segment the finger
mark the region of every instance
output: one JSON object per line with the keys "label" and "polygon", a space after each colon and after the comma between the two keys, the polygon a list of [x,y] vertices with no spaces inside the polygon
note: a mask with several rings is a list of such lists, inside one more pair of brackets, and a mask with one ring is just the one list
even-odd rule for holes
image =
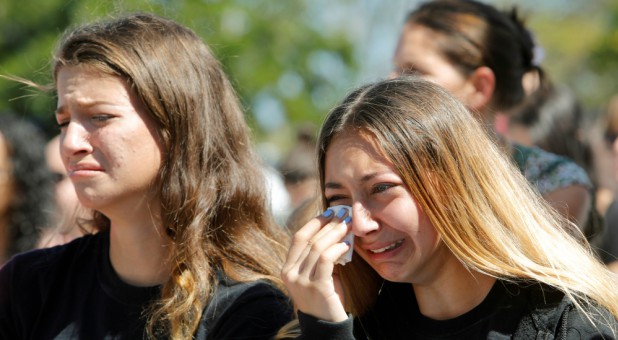
{"label": "finger", "polygon": [[327,249],[320,255],[316,264],[315,269],[311,278],[316,281],[331,280],[334,274],[335,262],[344,254],[350,249],[350,245],[346,243],[342,242],[338,242]]}
{"label": "finger", "polygon": [[[336,223],[333,222],[323,229],[328,229],[328,231],[321,234],[319,238],[312,240],[311,245],[306,248],[304,258],[299,259],[299,274],[306,278],[312,277],[316,264],[322,253],[335,244],[340,242],[346,234],[348,230],[348,225],[342,222]],[[337,259],[336,257],[333,262]]]}
{"label": "finger", "polygon": [[[329,233],[332,228],[337,226],[338,225],[343,221],[347,221],[348,218],[347,209],[341,209],[331,220],[330,222],[317,232],[313,238],[317,240],[317,239],[321,238],[324,234]],[[311,240],[310,243],[312,243]]]}
{"label": "finger", "polygon": [[302,256],[301,256],[311,241],[316,235],[333,217],[333,210],[327,209],[324,213],[312,219],[300,229],[297,232],[294,236],[289,250],[284,268],[286,268],[297,263]]}

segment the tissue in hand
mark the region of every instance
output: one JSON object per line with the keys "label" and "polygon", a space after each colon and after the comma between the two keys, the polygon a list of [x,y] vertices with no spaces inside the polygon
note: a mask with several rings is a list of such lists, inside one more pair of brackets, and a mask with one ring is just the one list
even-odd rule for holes
{"label": "tissue in hand", "polygon": [[[349,250],[336,261],[336,264],[344,265],[351,261],[352,259],[354,240],[354,234],[350,231],[344,238],[341,242],[347,242],[350,246]],[[348,213],[347,216],[352,217],[352,211],[350,206],[344,205],[338,205],[329,207],[333,211],[335,216],[338,214],[341,209],[347,209]]]}

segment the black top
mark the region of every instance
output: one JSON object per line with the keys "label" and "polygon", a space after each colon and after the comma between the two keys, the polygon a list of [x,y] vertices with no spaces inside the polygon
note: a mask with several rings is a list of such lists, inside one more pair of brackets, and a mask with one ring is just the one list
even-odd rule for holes
{"label": "black top", "polygon": [[[325,322],[299,312],[299,318],[303,339],[335,340],[352,339],[531,339],[539,338],[574,339],[600,339],[603,334],[607,340],[615,338],[610,330],[602,325],[597,325],[598,329],[591,325],[563,294],[551,288],[537,284],[517,284],[497,281],[484,300],[476,307],[460,316],[446,320],[435,320],[424,316],[420,313],[412,287],[408,284],[385,282],[374,307],[365,315],[337,323]],[[601,313],[616,326],[616,320],[602,309]]]}
{"label": "black top", "polygon": [[[127,284],[118,277],[109,260],[109,232],[102,232],[97,234],[85,236],[66,245],[33,251],[16,256],[0,270],[0,339],[143,339],[146,320],[144,312],[153,300],[159,297],[160,287],[138,287]],[[282,292],[265,282],[235,283],[221,276],[215,295],[204,311],[194,339],[270,339],[282,325],[291,320],[292,312],[289,301]]]}

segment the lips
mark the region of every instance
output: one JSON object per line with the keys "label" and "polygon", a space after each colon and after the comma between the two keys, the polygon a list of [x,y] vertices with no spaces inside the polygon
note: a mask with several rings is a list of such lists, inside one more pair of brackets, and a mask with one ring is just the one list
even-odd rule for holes
{"label": "lips", "polygon": [[388,251],[393,250],[399,247],[403,244],[404,240],[400,239],[383,247],[375,249],[367,249],[370,253],[377,254],[381,254]]}
{"label": "lips", "polygon": [[69,175],[77,174],[79,173],[98,172],[103,170],[99,165],[85,163],[81,164],[69,165],[68,170]]}

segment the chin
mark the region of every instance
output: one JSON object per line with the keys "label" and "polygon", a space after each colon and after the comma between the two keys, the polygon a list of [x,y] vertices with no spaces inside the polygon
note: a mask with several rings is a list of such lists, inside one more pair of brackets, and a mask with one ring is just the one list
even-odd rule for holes
{"label": "chin", "polygon": [[388,264],[382,264],[377,267],[379,268],[374,268],[379,275],[384,279],[393,282],[407,283],[411,283],[410,279],[406,272],[404,272],[400,266],[396,266]]}

